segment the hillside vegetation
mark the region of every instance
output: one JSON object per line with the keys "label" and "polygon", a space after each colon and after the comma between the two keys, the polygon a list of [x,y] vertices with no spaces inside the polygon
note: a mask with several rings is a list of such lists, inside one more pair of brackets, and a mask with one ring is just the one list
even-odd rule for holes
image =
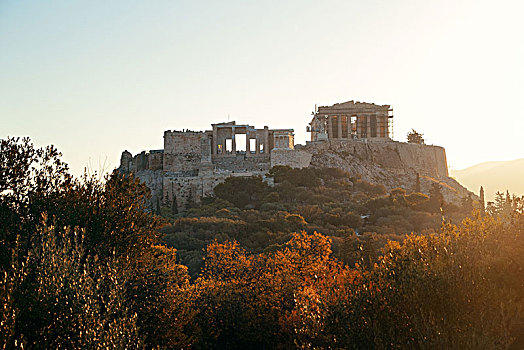
{"label": "hillside vegetation", "polygon": [[398,188],[387,193],[382,185],[369,183],[336,169],[306,169],[274,168],[269,172],[276,185],[271,187],[259,178],[233,178],[215,188],[216,196],[194,206],[184,215],[162,217],[144,210],[148,189],[133,177],[114,173],[100,180],[95,177],[72,178],[55,148],[35,149],[28,139],[0,140],[0,302],[0,344],[4,349],[27,348],[108,349],[136,348],[255,349],[283,348],[326,349],[499,349],[522,348],[524,292],[524,200],[515,196],[495,205],[486,213],[467,197],[461,206],[446,204],[436,185],[429,197],[417,192],[417,182],[409,193]]}
{"label": "hillside vegetation", "polygon": [[[316,168],[294,169],[277,165],[267,173],[276,185],[270,186],[259,177],[231,177],[215,188],[216,197],[206,199],[183,214],[172,217],[172,223],[161,230],[165,235],[164,240],[169,246],[176,247],[180,259],[189,269],[193,276],[197,275],[203,263],[204,248],[213,241],[236,241],[251,253],[258,253],[275,250],[290,239],[293,232],[321,232],[330,238],[335,257],[350,266],[362,259],[368,262],[373,260],[388,240],[401,241],[406,233],[428,234],[438,232],[444,218],[449,222],[460,222],[473,211],[473,206],[478,204],[468,197],[463,199],[462,206],[445,203],[438,184],[433,185],[429,196],[418,192],[420,185],[416,181],[412,184],[413,190],[408,193],[399,187],[387,193],[383,185],[370,183],[337,168]],[[170,216],[168,209],[163,213]]]}

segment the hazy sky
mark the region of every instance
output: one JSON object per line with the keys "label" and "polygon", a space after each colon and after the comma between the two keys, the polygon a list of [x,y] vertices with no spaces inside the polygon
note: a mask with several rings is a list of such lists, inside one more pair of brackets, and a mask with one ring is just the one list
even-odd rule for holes
{"label": "hazy sky", "polygon": [[403,141],[411,127],[424,134],[428,143],[445,146],[451,168],[461,168],[483,161],[523,158],[524,103],[524,1],[305,1],[196,1],[129,1],[70,1],[0,0],[0,136],[30,136],[38,146],[56,144],[76,175],[88,164],[96,170],[106,161],[106,167],[117,166],[121,152],[126,148],[133,153],[163,147],[163,131],[169,129],[206,130],[212,123],[233,120],[258,126],[295,128],[297,143],[303,143],[309,136],[305,130],[315,104],[324,105],[353,100],[393,105],[395,140]]}

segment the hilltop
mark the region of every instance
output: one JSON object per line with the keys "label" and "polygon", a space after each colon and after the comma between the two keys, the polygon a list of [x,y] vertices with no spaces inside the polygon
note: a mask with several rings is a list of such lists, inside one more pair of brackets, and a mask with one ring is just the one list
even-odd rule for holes
{"label": "hilltop", "polygon": [[480,186],[484,187],[486,198],[488,200],[493,200],[497,191],[505,192],[507,190],[511,193],[518,195],[524,194],[524,184],[522,180],[524,173],[524,158],[508,161],[493,161],[481,163],[461,170],[450,170],[450,175],[461,183],[470,190],[478,193]]}
{"label": "hilltop", "polygon": [[295,145],[294,129],[271,129],[267,126],[260,128],[247,124],[239,124],[234,121],[224,123],[212,124],[210,130],[203,131],[179,130],[168,130],[164,132],[164,149],[146,151],[134,156],[125,150],[122,154],[119,169],[120,173],[133,173],[146,183],[152,193],[150,208],[159,211],[162,207],[174,213],[185,210],[205,197],[213,196],[215,187],[231,176],[240,177],[260,176],[266,178],[269,170],[276,166],[288,166],[292,168],[337,168],[371,183],[383,185],[387,191],[399,187],[409,192],[421,192],[427,194],[434,185],[439,186],[446,201],[457,205],[472,193],[449,177],[444,147],[414,143],[397,142],[392,139],[392,109],[390,105],[378,105],[371,103],[349,101],[316,108],[307,129],[311,134],[311,140],[304,145]]}

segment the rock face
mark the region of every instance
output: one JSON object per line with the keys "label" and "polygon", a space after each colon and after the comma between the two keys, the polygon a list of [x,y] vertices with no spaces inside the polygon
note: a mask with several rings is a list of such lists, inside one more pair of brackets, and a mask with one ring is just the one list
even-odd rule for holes
{"label": "rock face", "polygon": [[317,167],[332,167],[342,169],[352,174],[359,174],[363,180],[374,183],[383,184],[387,190],[398,187],[403,188],[409,192],[414,190],[417,174],[420,176],[421,192],[428,194],[433,183],[439,183],[446,201],[458,203],[465,197],[469,196],[470,192],[456,181],[448,176],[446,156],[444,147],[404,143],[391,141],[387,142],[365,142],[358,140],[328,140],[320,142],[310,142],[303,146],[296,146],[297,150],[307,152],[312,155],[310,166]]}

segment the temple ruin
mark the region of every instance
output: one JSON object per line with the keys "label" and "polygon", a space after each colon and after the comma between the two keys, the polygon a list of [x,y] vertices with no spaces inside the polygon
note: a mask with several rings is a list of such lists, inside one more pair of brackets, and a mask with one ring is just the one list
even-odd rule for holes
{"label": "temple ruin", "polygon": [[391,140],[392,136],[392,113],[393,109],[388,105],[378,105],[370,103],[365,103],[349,101],[344,103],[338,103],[331,106],[326,106],[318,107],[308,128],[308,132],[311,132],[311,141],[322,141],[330,139],[354,139],[384,141]]}

